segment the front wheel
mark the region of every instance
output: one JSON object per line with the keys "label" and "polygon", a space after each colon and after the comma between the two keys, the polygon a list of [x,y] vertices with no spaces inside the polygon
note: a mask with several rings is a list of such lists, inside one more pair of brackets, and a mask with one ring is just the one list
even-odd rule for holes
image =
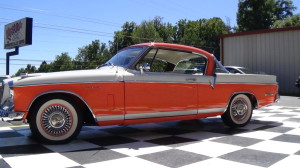
{"label": "front wheel", "polygon": [[248,124],[248,123],[251,119],[253,110],[253,108],[252,104],[250,100],[247,96],[243,94],[238,94],[240,95],[236,95],[230,102],[227,109],[223,115],[221,117],[224,123],[229,126],[232,127],[242,127]]}
{"label": "front wheel", "polygon": [[82,126],[82,118],[79,109],[76,105],[71,99],[65,98],[49,98],[41,101],[36,107],[31,116],[30,121],[30,128],[34,137],[39,141],[49,143],[64,143],[68,142],[78,135]]}

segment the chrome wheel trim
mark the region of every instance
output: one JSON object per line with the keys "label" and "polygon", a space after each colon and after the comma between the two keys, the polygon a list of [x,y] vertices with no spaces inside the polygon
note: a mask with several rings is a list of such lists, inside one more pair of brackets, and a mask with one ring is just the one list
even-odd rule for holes
{"label": "chrome wheel trim", "polygon": [[248,111],[248,106],[247,101],[246,103],[244,99],[238,98],[240,99],[238,99],[232,103],[231,110],[232,115],[234,119],[235,120],[239,121],[243,120],[246,116]]}
{"label": "chrome wheel trim", "polygon": [[[78,117],[75,108],[68,102],[64,100],[60,99],[54,99],[46,102],[40,107],[37,113],[36,117],[36,121],[37,128],[40,134],[45,138],[51,141],[59,141],[64,140],[72,136],[76,130],[78,125]],[[66,117],[63,119],[65,120],[63,124],[61,123],[57,125],[56,126],[63,132],[61,133],[57,132],[57,134],[50,133],[50,132],[46,130],[52,130],[55,128],[51,126],[50,120],[44,119],[43,116],[52,117],[57,117],[57,112],[52,113],[48,112],[47,111],[48,108],[57,105],[64,107],[68,112],[71,117],[70,119],[66,119]],[[72,121],[72,123],[70,127],[65,127],[66,123],[70,122],[68,120]],[[68,130],[63,131],[62,130],[63,127],[68,128]],[[65,116],[61,112],[58,116],[63,117],[61,116]],[[47,125],[51,127],[50,129],[45,127]],[[48,113],[54,115],[47,115]],[[46,121],[49,123],[44,123],[44,121]],[[54,123],[55,122],[51,123],[54,124]]]}
{"label": "chrome wheel trim", "polygon": [[239,125],[247,123],[252,114],[252,108],[250,99],[245,95],[241,94],[242,95],[238,95],[235,97],[233,99],[230,106],[230,116],[235,124],[239,124]]}
{"label": "chrome wheel trim", "polygon": [[65,134],[69,131],[72,126],[72,114],[65,106],[61,105],[52,105],[45,109],[42,115],[42,119],[41,123],[44,130],[44,131],[53,136],[59,136]]}

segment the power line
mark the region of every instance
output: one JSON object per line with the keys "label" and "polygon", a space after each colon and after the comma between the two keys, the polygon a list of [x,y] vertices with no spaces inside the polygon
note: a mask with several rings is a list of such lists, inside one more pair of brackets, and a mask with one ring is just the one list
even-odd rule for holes
{"label": "power line", "polygon": [[[66,26],[60,25],[51,24],[36,22],[34,22],[34,26],[32,27],[35,27],[47,29],[57,30],[69,32],[84,34],[92,35],[96,35],[104,37],[114,37],[115,34],[113,33],[97,31],[93,30],[85,29],[81,29],[73,27]],[[118,34],[118,36],[134,38],[134,39],[147,40],[150,42],[150,41],[154,41],[156,39],[152,39],[140,37],[131,36]],[[12,20],[14,19],[4,18],[0,17],[0,20]],[[40,25],[45,25],[43,26],[38,26]],[[58,27],[60,28],[57,28]]]}
{"label": "power line", "polygon": [[[9,59],[12,61],[22,61],[27,62],[25,61],[30,62],[45,62],[43,61],[47,62],[50,62],[51,63],[57,60],[42,60],[28,59]],[[74,60],[77,62],[82,63],[97,63],[97,61],[78,61]],[[0,58],[0,60],[7,60],[4,58]]]}
{"label": "power line", "polygon": [[[44,62],[42,61],[51,62],[55,61],[53,60],[39,60],[25,59],[9,59],[12,61],[24,61],[37,62]],[[0,60],[7,60],[4,58],[0,58]]]}
{"label": "power line", "polygon": [[[23,65],[21,66],[25,65],[29,65],[27,64],[22,64],[10,63],[10,65],[14,65],[18,66]],[[35,64],[29,64],[35,66],[39,66],[41,65]],[[2,65],[6,65],[6,63],[0,63]]]}
{"label": "power line", "polygon": [[63,15],[55,14],[51,12],[43,10],[37,9],[26,8],[22,8],[18,7],[18,8],[11,7],[7,7],[7,4],[0,4],[0,8],[3,9],[7,10],[11,10],[25,12],[39,13],[40,14],[52,16],[69,19],[85,22],[87,22],[97,24],[105,25],[115,27],[120,27],[120,24],[113,22],[102,20],[94,18],[84,17],[79,16]]}

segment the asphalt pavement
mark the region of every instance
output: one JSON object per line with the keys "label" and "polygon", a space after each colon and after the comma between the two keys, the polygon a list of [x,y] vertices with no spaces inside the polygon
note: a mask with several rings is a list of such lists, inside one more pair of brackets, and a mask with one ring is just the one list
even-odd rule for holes
{"label": "asphalt pavement", "polygon": [[300,97],[290,96],[280,96],[279,102],[277,102],[271,105],[280,106],[281,106],[288,107],[286,106],[295,107],[300,107]]}

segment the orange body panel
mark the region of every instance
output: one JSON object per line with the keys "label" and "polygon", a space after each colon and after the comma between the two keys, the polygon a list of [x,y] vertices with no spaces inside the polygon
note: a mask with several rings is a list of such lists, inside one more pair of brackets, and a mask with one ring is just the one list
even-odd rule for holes
{"label": "orange body panel", "polygon": [[44,93],[51,92],[71,92],[81,97],[87,104],[91,109],[95,116],[116,115],[124,115],[124,82],[117,82],[115,83],[92,83],[70,84],[43,85],[36,86],[18,87],[14,87],[15,96],[14,94],[15,106],[15,111],[26,111],[29,109],[32,102],[36,97]]}
{"label": "orange body panel", "polygon": [[197,84],[191,84],[159,83],[125,83],[125,96],[126,114],[144,113],[159,112],[180,111],[184,111],[193,110],[197,109]]}

